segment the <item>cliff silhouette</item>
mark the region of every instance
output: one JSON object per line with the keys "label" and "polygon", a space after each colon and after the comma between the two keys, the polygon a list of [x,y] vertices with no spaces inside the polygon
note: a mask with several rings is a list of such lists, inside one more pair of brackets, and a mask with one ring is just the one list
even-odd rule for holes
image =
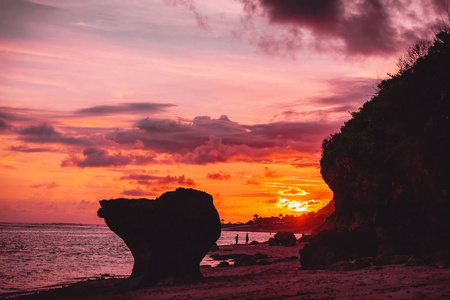
{"label": "cliff silhouette", "polygon": [[[335,134],[324,140],[322,146],[321,173],[325,181],[334,193],[335,210],[320,227],[315,230],[312,241],[301,253],[301,264],[309,268],[320,267],[343,260],[367,256],[417,255],[423,257],[450,249],[450,55],[450,30],[446,29],[436,34],[432,42],[421,42],[412,47],[406,56],[400,60],[398,73],[378,84],[378,92],[356,112],[352,113],[352,118]],[[330,258],[321,260],[318,254]]]}

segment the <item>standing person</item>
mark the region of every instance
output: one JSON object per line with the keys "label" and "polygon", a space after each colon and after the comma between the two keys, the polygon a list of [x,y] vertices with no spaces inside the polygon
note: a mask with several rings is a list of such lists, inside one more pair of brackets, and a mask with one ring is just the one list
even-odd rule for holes
{"label": "standing person", "polygon": [[238,235],[238,233],[235,238],[236,240],[236,244],[238,244],[238,237],[239,239]]}
{"label": "standing person", "polygon": [[248,244],[249,240],[249,236],[247,232],[246,234],[246,244]]}

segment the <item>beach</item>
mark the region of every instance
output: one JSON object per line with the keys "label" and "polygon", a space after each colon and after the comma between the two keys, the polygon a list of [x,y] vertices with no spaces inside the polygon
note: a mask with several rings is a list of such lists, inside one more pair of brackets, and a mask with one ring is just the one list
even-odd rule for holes
{"label": "beach", "polygon": [[180,284],[175,284],[170,281],[160,283],[156,286],[130,290],[124,289],[121,285],[125,279],[105,277],[76,283],[23,296],[15,297],[11,295],[2,298],[27,299],[190,299],[271,299],[280,298],[305,299],[450,299],[450,269],[444,269],[437,266],[407,266],[403,264],[395,265],[373,266],[363,269],[352,271],[301,270],[299,261],[292,256],[298,257],[298,250],[304,245],[300,243],[293,247],[277,246],[270,246],[266,243],[252,245],[243,244],[223,246],[217,251],[211,254],[227,255],[234,254],[245,254],[254,256],[255,254],[268,255],[260,265],[219,267],[201,267],[202,272],[205,277],[202,281]]}

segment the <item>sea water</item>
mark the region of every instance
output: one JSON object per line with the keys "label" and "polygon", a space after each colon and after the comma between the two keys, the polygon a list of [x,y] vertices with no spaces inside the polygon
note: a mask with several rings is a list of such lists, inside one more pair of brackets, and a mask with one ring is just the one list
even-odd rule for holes
{"label": "sea water", "polygon": [[[67,284],[91,278],[98,278],[107,276],[124,277],[131,275],[134,260],[131,253],[123,241],[105,225],[76,225],[54,224],[0,224],[0,294],[33,291],[59,285]],[[249,233],[249,242],[254,241],[263,242],[268,240],[273,234],[266,232],[247,232],[223,231],[217,245],[227,245],[236,243],[235,238],[238,234],[240,244],[245,243],[245,235]],[[207,256],[201,264],[205,265],[211,265],[211,259]]]}

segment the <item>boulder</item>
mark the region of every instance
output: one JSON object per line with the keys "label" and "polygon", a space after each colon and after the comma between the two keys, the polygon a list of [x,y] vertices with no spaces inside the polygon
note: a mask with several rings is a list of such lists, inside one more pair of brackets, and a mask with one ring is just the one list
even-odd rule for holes
{"label": "boulder", "polygon": [[215,252],[220,250],[217,244],[218,243],[214,243],[211,249],[210,248],[210,252]]}
{"label": "boulder", "polygon": [[135,261],[132,272],[128,281],[131,288],[140,286],[156,284],[160,280],[167,277],[172,278],[178,282],[196,279],[204,277],[200,271],[200,263],[204,256],[211,250],[221,234],[221,225],[219,216],[213,204],[213,198],[207,193],[191,189],[178,188],[177,190],[165,193],[155,200],[141,199],[117,199],[100,201],[101,207],[98,211],[98,216],[104,219],[109,228],[121,238],[131,251]]}
{"label": "boulder", "polygon": [[274,238],[269,238],[268,245],[271,246],[275,246],[279,245],[276,239]]}
{"label": "boulder", "polygon": [[323,269],[327,266],[345,260],[352,260],[365,257],[376,257],[380,241],[372,228],[366,228],[360,227],[352,231],[343,231],[339,232],[330,230],[323,231],[312,237],[310,243],[305,245],[302,249],[299,250],[301,264],[303,269]]}
{"label": "boulder", "polygon": [[326,270],[331,271],[341,272],[346,271],[351,271],[356,270],[356,269],[355,265],[348,261],[341,261],[334,264],[330,265],[326,267]]}
{"label": "boulder", "polygon": [[228,263],[230,262],[224,261],[221,262],[216,266],[220,268],[224,267],[228,267],[232,266]]}
{"label": "boulder", "polygon": [[234,259],[234,265],[235,267],[244,266],[248,266],[255,265],[256,263],[256,259],[250,255],[245,255],[247,256],[242,256],[244,257]]}
{"label": "boulder", "polygon": [[276,239],[277,244],[284,246],[295,246],[297,241],[295,236],[294,233],[290,232],[279,232],[274,235],[275,241]]}
{"label": "boulder", "polygon": [[299,242],[304,243],[310,242],[311,238],[311,235],[303,234],[298,240]]}

